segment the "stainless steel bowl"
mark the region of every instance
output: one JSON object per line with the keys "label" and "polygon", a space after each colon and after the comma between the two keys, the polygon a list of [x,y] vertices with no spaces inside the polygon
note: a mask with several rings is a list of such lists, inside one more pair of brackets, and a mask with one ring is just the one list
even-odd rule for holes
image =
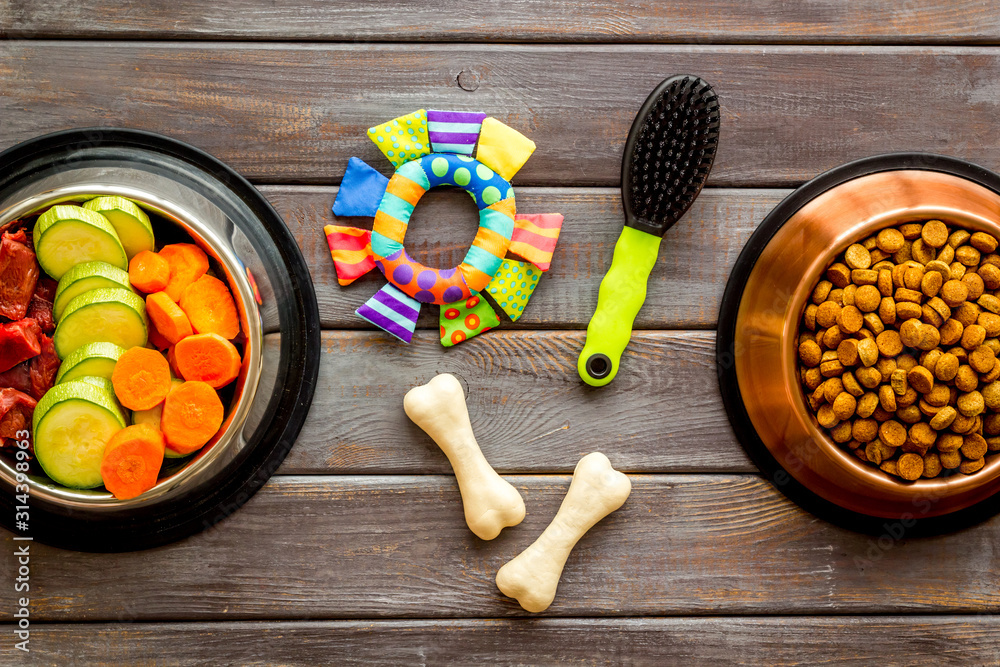
{"label": "stainless steel bowl", "polygon": [[[190,237],[207,252],[233,292],[246,338],[243,365],[222,429],[210,443],[150,491],[132,500],[118,500],[106,492],[70,490],[42,476],[28,477],[33,520],[28,535],[63,546],[92,550],[120,550],[152,546],[209,526],[237,509],[275,470],[296,437],[309,406],[316,381],[319,350],[319,315],[308,271],[295,242],[279,217],[252,186],[223,164],[196,149],[158,135],[118,129],[95,129],[60,133],[29,141],[0,155],[0,225],[58,202],[78,201],[94,195],[111,194],[129,197]],[[12,501],[18,474],[7,460],[0,459],[0,505]],[[9,529],[14,514],[0,507],[1,519]],[[256,303],[253,280],[262,302]]]}
{"label": "stainless steel bowl", "polygon": [[748,452],[785,492],[815,512],[856,529],[880,531],[887,520],[922,525],[922,530],[946,530],[996,511],[1000,479],[1000,457],[990,456],[984,469],[972,475],[957,475],[906,483],[860,461],[836,445],[819,426],[805,402],[798,376],[795,347],[801,316],[814,285],[836,255],[847,246],[886,227],[912,221],[940,219],[951,225],[1000,235],[1000,177],[977,166],[923,153],[870,158],[826,173],[790,196],[766,218],[745,249],[729,281],[720,318],[719,342],[720,384],[733,425]]}

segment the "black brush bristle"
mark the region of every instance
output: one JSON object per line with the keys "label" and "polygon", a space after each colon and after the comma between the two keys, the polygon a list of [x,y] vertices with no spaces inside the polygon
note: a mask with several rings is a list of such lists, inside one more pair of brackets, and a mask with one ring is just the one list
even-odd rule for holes
{"label": "black brush bristle", "polygon": [[680,75],[666,80],[651,94],[635,119],[630,132],[622,165],[623,198],[629,223],[662,235],[687,211],[707,180],[717,150],[720,122],[720,109],[717,95],[708,83],[696,76]]}

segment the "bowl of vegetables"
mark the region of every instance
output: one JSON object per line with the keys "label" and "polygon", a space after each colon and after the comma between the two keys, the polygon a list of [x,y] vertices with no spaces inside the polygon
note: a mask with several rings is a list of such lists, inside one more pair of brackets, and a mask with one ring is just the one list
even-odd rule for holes
{"label": "bowl of vegetables", "polygon": [[[259,193],[228,167],[193,147],[156,135],[115,128],[63,132],[30,141],[0,154],[0,408],[0,503],[1,521],[14,532],[69,548],[104,551],[136,549],[166,542],[216,523],[240,506],[277,469],[301,427],[315,386],[319,346],[318,312],[306,265],[288,229]],[[18,510],[30,519],[15,521]]]}

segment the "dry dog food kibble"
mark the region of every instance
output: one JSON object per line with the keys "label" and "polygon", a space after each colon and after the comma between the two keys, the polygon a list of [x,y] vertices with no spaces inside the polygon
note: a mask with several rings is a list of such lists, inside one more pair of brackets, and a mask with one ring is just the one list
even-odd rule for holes
{"label": "dry dog food kibble", "polygon": [[860,459],[906,482],[952,474],[974,474],[1000,451],[1000,256],[997,239],[990,234],[951,228],[943,221],[932,220],[921,223],[905,223],[851,245],[835,259],[813,291],[804,312],[798,339],[800,375],[809,406],[833,440]]}

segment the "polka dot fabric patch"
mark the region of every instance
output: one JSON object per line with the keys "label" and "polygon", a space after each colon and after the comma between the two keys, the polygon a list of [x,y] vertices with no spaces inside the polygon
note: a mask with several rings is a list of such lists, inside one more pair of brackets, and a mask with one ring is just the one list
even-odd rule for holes
{"label": "polka dot fabric patch", "polygon": [[421,109],[411,113],[372,127],[368,129],[368,136],[396,168],[406,163],[431,153],[430,141],[428,133],[427,114],[425,110]]}
{"label": "polka dot fabric patch", "polygon": [[529,299],[536,287],[542,272],[535,266],[527,262],[508,260],[504,260],[500,268],[487,288],[490,295],[515,323],[520,318]]}
{"label": "polka dot fabric patch", "polygon": [[441,306],[440,313],[440,332],[442,346],[451,347],[497,326],[501,321],[486,300],[477,294],[472,296],[465,300]]}

